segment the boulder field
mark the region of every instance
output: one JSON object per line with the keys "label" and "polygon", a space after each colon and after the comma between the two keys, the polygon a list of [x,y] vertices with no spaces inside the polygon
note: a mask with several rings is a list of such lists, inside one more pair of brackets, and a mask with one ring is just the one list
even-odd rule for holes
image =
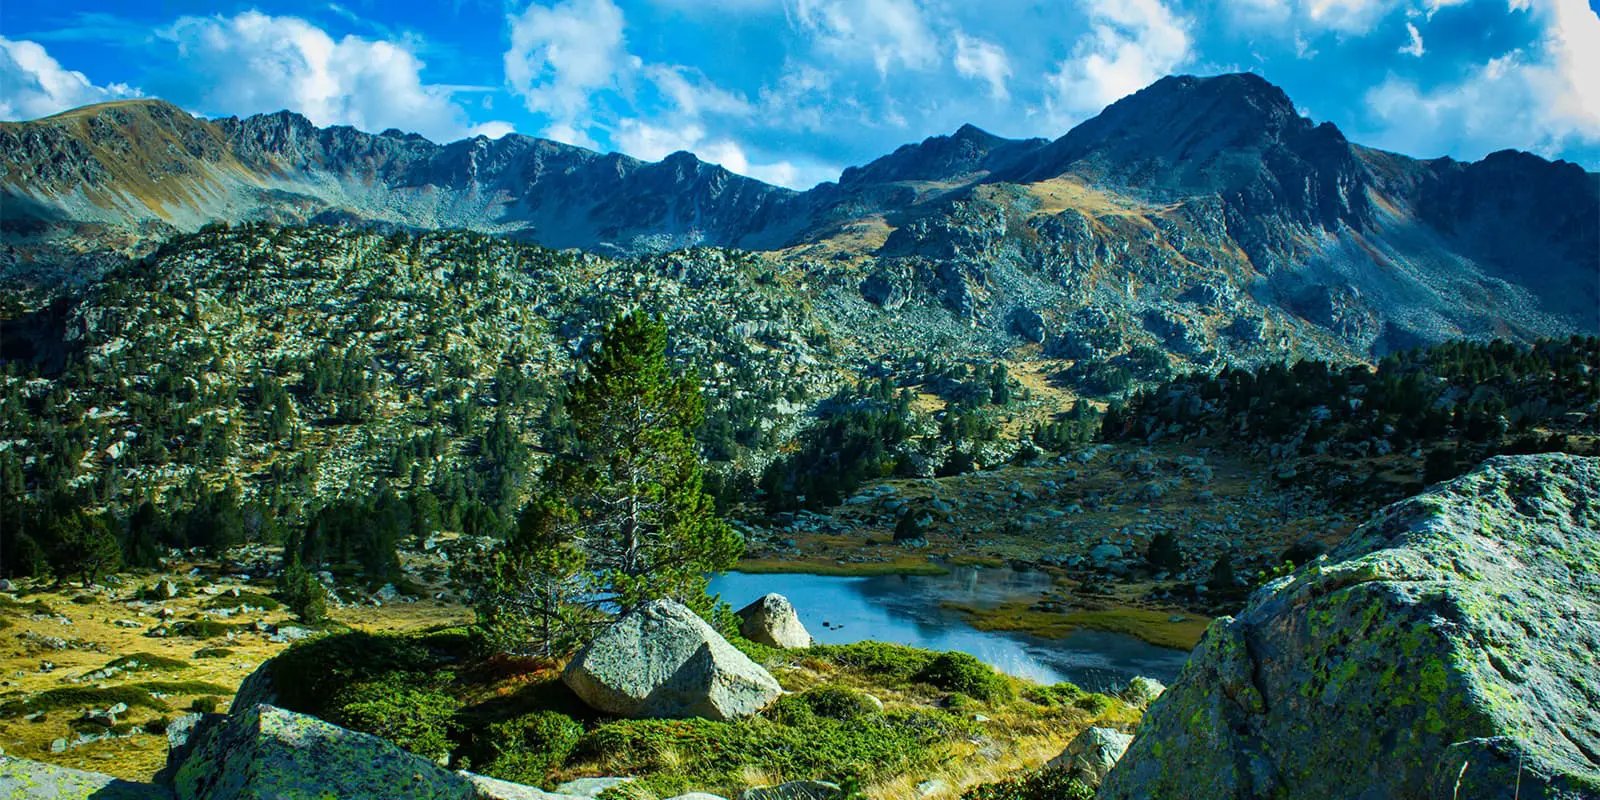
{"label": "boulder field", "polygon": [[1252,798],[1505,798],[1563,800],[1600,797],[1600,459],[1563,455],[1493,457],[1471,473],[1385,508],[1327,557],[1259,589],[1239,615],[1214,622],[1175,683],[1152,703],[1126,753],[1102,784],[1098,797],[1108,800],[1157,797]]}

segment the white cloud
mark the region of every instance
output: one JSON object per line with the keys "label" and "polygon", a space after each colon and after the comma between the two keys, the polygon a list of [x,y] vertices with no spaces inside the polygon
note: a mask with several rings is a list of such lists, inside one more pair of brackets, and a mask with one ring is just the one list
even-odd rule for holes
{"label": "white cloud", "polygon": [[502,121],[492,121],[474,126],[467,134],[474,137],[481,135],[491,139],[497,139],[516,131],[510,123]]}
{"label": "white cloud", "polygon": [[175,43],[178,61],[201,89],[196,104],[213,113],[246,115],[286,108],[298,112],[320,126],[344,123],[370,132],[393,128],[418,132],[439,142],[466,136],[471,128],[464,110],[451,97],[455,87],[425,84],[420,75],[425,65],[412,51],[413,43],[366,39],[352,35],[335,40],[319,27],[296,17],[274,17],[251,10],[232,17],[182,17],[159,35]]}
{"label": "white cloud", "polygon": [[1314,24],[1345,33],[1365,33],[1377,21],[1398,5],[1394,0],[1302,0],[1302,13]]}
{"label": "white cloud", "polygon": [[700,75],[682,67],[662,65],[650,65],[643,69],[646,76],[663,96],[670,101],[679,112],[691,116],[697,116],[708,113],[741,116],[748,115],[753,109],[750,103],[742,96],[722,89]]}
{"label": "white cloud", "polygon": [[592,98],[599,92],[619,88],[618,77],[623,70],[637,70],[641,63],[626,52],[622,11],[610,0],[566,0],[554,6],[529,5],[521,15],[510,16],[511,46],[503,58],[506,81],[530,111],[544,115],[550,120],[545,136],[590,147],[595,146],[588,129],[594,124]]}
{"label": "white cloud", "polygon": [[[1285,36],[1301,36],[1303,31],[1317,32],[1328,31],[1344,35],[1366,34],[1378,22],[1399,8],[1406,7],[1411,0],[1233,0],[1226,4],[1233,22],[1246,27],[1278,32]],[[1460,3],[1468,0],[1422,0],[1428,17],[1439,8]]]}
{"label": "white cloud", "polygon": [[988,83],[991,97],[997,100],[1004,100],[1008,98],[1007,80],[1011,77],[1012,71],[1006,51],[1000,45],[967,36],[959,31],[955,33],[956,49],[954,65],[958,73],[965,77],[982,80]]}
{"label": "white cloud", "polygon": [[104,86],[94,85],[83,73],[64,69],[41,45],[31,41],[0,38],[0,120],[14,121],[40,118],[80,106],[122,98],[142,96],[138,90],[121,83]]}
{"label": "white cloud", "polygon": [[1409,38],[1408,44],[1398,49],[1398,53],[1407,54],[1416,57],[1421,57],[1425,52],[1423,39],[1417,27],[1412,22],[1406,22],[1405,26],[1407,30]]}
{"label": "white cloud", "polygon": [[800,165],[788,160],[769,162],[752,162],[743,147],[731,138],[709,135],[704,127],[696,123],[657,126],[637,119],[628,119],[619,125],[613,137],[620,150],[637,158],[649,161],[657,161],[676,151],[690,151],[703,161],[721,166],[734,173],[751,177],[776,185],[799,189],[807,189],[823,181],[836,179],[840,173],[837,168],[818,165]]}
{"label": "white cloud", "polygon": [[1377,125],[1372,138],[1380,146],[1422,156],[1450,153],[1465,158],[1476,158],[1496,149],[1516,147],[1552,155],[1571,145],[1600,143],[1600,84],[1593,77],[1600,74],[1600,17],[1582,0],[1552,0],[1534,7],[1543,24],[1543,39],[1530,47],[1516,50],[1474,67],[1459,81],[1427,89],[1394,75],[1366,94],[1368,110]]}
{"label": "white cloud", "polygon": [[1107,105],[1146,86],[1192,59],[1191,21],[1176,15],[1159,0],[1087,0],[1086,11],[1091,21],[1091,32],[1074,46],[1069,58],[1059,63],[1055,72],[1047,76],[1048,92],[1045,106],[1053,125],[1063,128],[1103,109]]}
{"label": "white cloud", "polygon": [[870,57],[880,76],[887,76],[891,69],[900,66],[914,70],[923,70],[935,66],[939,60],[939,45],[917,0],[798,0],[796,15],[800,28],[813,36],[821,49],[836,57],[850,59],[865,55]]}

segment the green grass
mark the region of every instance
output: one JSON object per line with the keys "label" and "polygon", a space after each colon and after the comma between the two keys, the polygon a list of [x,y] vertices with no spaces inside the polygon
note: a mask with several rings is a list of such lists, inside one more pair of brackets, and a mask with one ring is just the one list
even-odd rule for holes
{"label": "green grass", "polygon": [[190,664],[183,660],[154,654],[141,652],[117,658],[107,664],[105,669],[118,669],[126,671],[173,670],[190,668]]}
{"label": "green grass", "polygon": [[177,622],[171,626],[170,630],[173,635],[191,638],[202,639],[215,638],[225,636],[231,632],[237,632],[247,629],[248,625],[240,623],[229,623],[206,619],[196,619]]}
{"label": "green grass", "polygon": [[46,712],[66,709],[105,708],[121,702],[130,707],[142,707],[160,711],[167,710],[167,705],[152,696],[149,690],[135,685],[127,685],[105,688],[83,687],[64,687],[44,691],[27,698],[0,703],[0,718],[13,718],[36,712]]}
{"label": "green grass", "polygon": [[233,609],[247,606],[268,611],[278,610],[282,605],[279,601],[269,596],[252,592],[241,592],[238,596],[223,594],[209,600],[204,607],[208,609]]}
{"label": "green grass", "polygon": [[1158,646],[1192,651],[1210,623],[1208,618],[1185,614],[1180,622],[1172,622],[1173,612],[1134,608],[1121,608],[1098,610],[1077,610],[1062,612],[1035,610],[1030,602],[1018,600],[989,608],[951,602],[941,603],[942,607],[963,614],[971,625],[980,630],[1021,632],[1046,638],[1063,638],[1077,630],[1083,628],[1126,634]]}

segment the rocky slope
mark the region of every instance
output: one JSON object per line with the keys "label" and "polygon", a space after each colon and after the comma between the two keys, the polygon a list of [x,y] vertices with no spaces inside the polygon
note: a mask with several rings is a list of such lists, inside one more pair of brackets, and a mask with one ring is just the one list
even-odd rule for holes
{"label": "rocky slope", "polygon": [[1262,588],[1238,617],[1214,624],[1176,682],[1149,710],[1123,759],[1102,787],[1099,797],[1498,797],[1579,798],[1600,794],[1600,714],[1594,701],[1594,654],[1600,647],[1595,590],[1600,554],[1600,459],[1566,456],[1523,456],[1494,458],[1472,473],[1391,507],[1355,533],[1327,559]]}
{"label": "rocky slope", "polygon": [[97,252],[135,249],[159,236],[217,220],[325,221],[395,228],[462,228],[511,234],[550,246],[637,253],[701,244],[768,250],[871,305],[863,310],[993,353],[1055,358],[1115,358],[1143,344],[1191,367],[1311,355],[1347,360],[1456,336],[1525,338],[1600,329],[1600,182],[1577,166],[1508,151],[1474,164],[1419,160],[1353,145],[1331,124],[1312,124],[1278,88],[1253,75],[1164,78],[1055,140],[1007,140],[971,127],[905,147],[802,194],[769,186],[679,153],[653,164],[518,135],[437,145],[412,134],[317,128],[290,112],[204,122],[160,101],[128,101],[80,109],[43,120],[0,125],[0,188],[5,194],[3,262],[10,277],[49,285],[97,271]]}

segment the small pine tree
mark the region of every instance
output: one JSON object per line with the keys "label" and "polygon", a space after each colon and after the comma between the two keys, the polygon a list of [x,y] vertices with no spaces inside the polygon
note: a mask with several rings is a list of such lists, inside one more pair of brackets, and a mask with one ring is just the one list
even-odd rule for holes
{"label": "small pine tree", "polygon": [[122,552],[120,543],[110,528],[104,515],[93,515],[75,509],[55,518],[50,527],[48,560],[59,582],[71,577],[78,577],[85,588],[91,585],[102,575],[117,570],[122,564]]}
{"label": "small pine tree", "polygon": [[301,621],[308,624],[318,624],[327,620],[327,592],[315,575],[301,564],[297,557],[291,555],[289,564],[280,577],[280,593],[291,612]]}
{"label": "small pine tree", "polygon": [[1163,532],[1158,534],[1151,539],[1147,547],[1146,556],[1147,563],[1155,570],[1167,572],[1175,572],[1183,568],[1183,554],[1175,536],[1170,533]]}
{"label": "small pine tree", "polygon": [[694,376],[672,375],[666,357],[667,337],[664,323],[637,312],[619,317],[604,332],[599,353],[588,366],[587,374],[573,384],[566,407],[575,431],[576,449],[557,458],[541,476],[542,495],[556,505],[552,516],[563,530],[557,537],[581,550],[598,593],[625,611],[654,598],[672,598],[703,611],[709,606],[706,575],[732,567],[742,550],[742,540],[715,512],[714,501],[703,489],[703,473],[694,434],[703,422],[703,405]]}

